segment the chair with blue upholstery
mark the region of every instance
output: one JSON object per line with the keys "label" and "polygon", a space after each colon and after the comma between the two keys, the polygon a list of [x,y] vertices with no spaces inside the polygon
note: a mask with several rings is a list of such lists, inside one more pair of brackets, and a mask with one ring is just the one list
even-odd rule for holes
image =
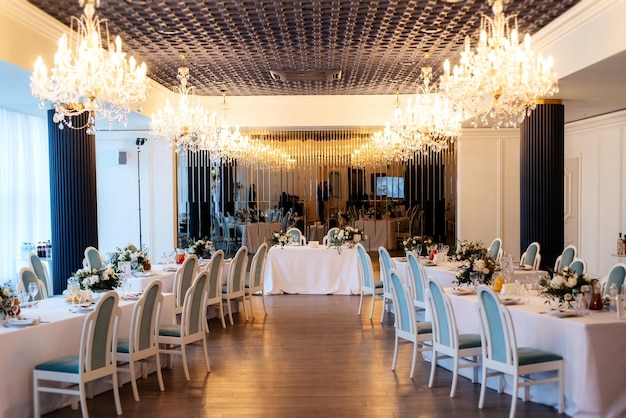
{"label": "chair with blue upholstery", "polygon": [[48,296],[45,285],[37,276],[33,270],[29,267],[25,267],[20,269],[19,276],[19,280],[17,288],[18,292],[23,290],[24,292],[28,292],[30,282],[31,283],[35,283],[39,290],[37,294],[34,298],[35,301],[46,299]]}
{"label": "chair with blue upholstery", "polygon": [[175,273],[173,288],[175,300],[174,301],[174,308],[173,313],[175,323],[177,315],[182,314],[185,295],[197,273],[198,260],[197,255],[193,254],[186,257],[181,266]]}
{"label": "chair with blue upholstery", "polygon": [[249,273],[245,285],[245,298],[249,301],[253,318],[255,316],[252,301],[252,296],[259,296],[261,297],[265,314],[267,314],[266,303],[265,304],[264,290],[265,264],[267,259],[267,255],[269,247],[266,242],[260,245],[252,260]]}
{"label": "chair with blue upholstery", "polygon": [[142,377],[146,375],[144,361],[150,358],[154,358],[160,391],[164,391],[164,385],[161,370],[158,341],[158,325],[163,299],[161,291],[162,287],[161,281],[155,280],[150,283],[134,306],[131,317],[129,338],[119,338],[117,344],[117,361],[126,363],[127,367],[118,366],[118,370],[130,373],[133,395],[136,402],[140,401],[136,380],[135,362],[141,362]]}
{"label": "chair with blue upholstery", "polygon": [[[503,388],[503,374],[513,375],[513,383],[512,400],[509,417],[514,418],[518,394],[520,386],[524,388],[523,400],[528,399],[528,389],[530,385],[550,383],[557,382],[559,394],[559,413],[564,413],[564,360],[560,355],[539,349],[527,347],[518,347],[511,315],[506,306],[502,304],[494,291],[486,286],[479,286],[478,291],[478,301],[476,305],[480,319],[482,343],[482,382],[479,400],[479,408],[483,409],[488,377],[499,376],[499,394]],[[535,380],[530,375],[540,373]]]}
{"label": "chair with blue upholstery", "polygon": [[357,243],[356,245],[358,257],[358,268],[360,280],[360,298],[358,312],[360,316],[361,312],[364,295],[372,295],[371,308],[369,318],[371,321],[373,315],[376,296],[380,296],[382,298],[384,289],[383,288],[383,281],[375,281],[372,263],[371,259],[365,248],[361,243]]}
{"label": "chair with blue upholstery", "polygon": [[247,267],[248,254],[248,250],[246,246],[242,246],[237,252],[230,264],[228,275],[227,283],[222,286],[222,299],[227,305],[230,325],[234,324],[232,313],[232,301],[241,299],[246,321],[248,320],[247,310],[245,302],[245,283],[244,274]]}
{"label": "chair with blue upholstery", "polygon": [[427,303],[425,295],[426,283],[426,274],[424,269],[413,252],[407,252],[408,274],[410,276],[405,278],[409,286],[413,301],[414,306],[418,311],[422,311],[426,309]]}
{"label": "chair with blue upholstery", "polygon": [[[216,306],[218,310],[218,315],[221,320],[223,328],[226,328],[222,299],[222,288],[221,281],[223,268],[225,263],[224,260],[224,252],[221,250],[217,250],[212,256],[210,261],[206,269],[208,273],[207,290],[208,294],[207,299],[207,307]],[[209,328],[207,322],[207,331]]]}
{"label": "chair with blue upholstery", "polygon": [[579,258],[575,258],[569,266],[569,270],[574,272],[579,275],[585,274],[587,270],[587,266],[585,261],[583,259]]}
{"label": "chair with blue upholstery", "polygon": [[[117,416],[122,414],[118,385],[116,357],[117,337],[117,330],[121,314],[121,310],[118,305],[119,297],[115,291],[109,291],[99,298],[93,311],[86,315],[83,325],[78,354],[59,358],[38,364],[34,367],[33,376],[34,414],[36,418],[40,417],[39,398],[39,392],[73,395],[72,406],[75,410],[79,400],[83,418],[88,418],[85,387],[88,382],[108,376],[112,376],[112,386]],[[60,387],[57,383],[71,383],[70,387],[64,386]],[[51,381],[54,385],[47,385]]]}
{"label": "chair with blue upholstery", "polygon": [[174,354],[181,355],[186,380],[189,381],[190,377],[187,359],[186,348],[187,345],[198,341],[202,342],[204,359],[207,372],[211,371],[206,342],[206,308],[208,272],[204,271],[196,276],[194,281],[187,291],[183,306],[183,311],[180,324],[174,323],[159,326],[158,342],[160,347],[158,353],[172,355]]}
{"label": "chair with blue upholstery", "polygon": [[557,257],[554,268],[553,272],[558,272],[562,271],[564,267],[569,267],[576,257],[577,253],[577,248],[573,245],[569,245],[563,250],[562,254]]}
{"label": "chair with blue upholstery", "polygon": [[622,292],[622,288],[626,275],[626,264],[620,263],[616,263],[611,269],[608,274],[605,278],[601,279],[604,289],[604,295],[610,295],[610,285],[615,284],[620,295]]}
{"label": "chair with blue upholstery", "polygon": [[501,238],[495,238],[491,243],[489,246],[487,251],[491,258],[496,261],[499,261],[503,254],[502,242]]}
{"label": "chair with blue upholstery", "polygon": [[527,248],[527,249],[520,257],[520,266],[531,266],[533,270],[539,270],[540,266],[541,259],[540,250],[540,244],[536,242],[532,242]]}
{"label": "chair with blue upholstery", "polygon": [[413,343],[413,350],[412,363],[409,378],[413,378],[418,351],[419,352],[431,350],[431,346],[424,344],[432,339],[432,326],[431,322],[417,322],[410,292],[398,274],[396,270],[392,268],[389,273],[389,280],[391,283],[391,290],[395,312],[395,340],[393,360],[391,369],[395,370],[398,352],[399,342],[400,338]]}
{"label": "chair with blue upholstery", "polygon": [[103,268],[103,259],[98,250],[94,246],[90,246],[85,249],[84,254],[84,258],[83,263],[84,267],[95,269],[99,269]]}
{"label": "chair with blue upholstery", "polygon": [[51,279],[46,265],[42,263],[40,259],[35,252],[31,252],[28,257],[32,269],[35,273],[38,279],[44,283],[46,290],[47,295],[53,295],[53,287]]}
{"label": "chair with blue upholstery", "polygon": [[322,244],[325,246],[328,245],[329,241],[331,241],[331,240],[335,233],[339,231],[339,228],[337,227],[333,227],[329,229],[327,233],[323,238]]}
{"label": "chair with blue upholstery", "polygon": [[233,223],[228,221],[228,219],[222,214],[221,223],[222,235],[222,239],[224,243],[224,250],[226,254],[230,253],[231,244],[233,249],[237,248],[236,247],[236,240],[234,236],[235,231]]}
{"label": "chair with blue upholstery", "polygon": [[291,235],[291,242],[296,243],[300,245],[306,245],[306,239],[300,230],[301,229],[295,228],[290,228],[285,232],[290,235]]}
{"label": "chair with blue upholstery", "polygon": [[431,370],[428,387],[432,389],[434,381],[438,360],[445,358],[452,358],[454,362],[453,377],[450,394],[450,398],[455,396],[459,372],[460,368],[473,368],[473,375],[472,382],[476,382],[478,378],[478,369],[481,365],[477,358],[482,355],[481,338],[480,334],[459,334],[452,304],[450,299],[439,282],[429,276],[426,280],[427,299],[432,317],[432,329],[433,337],[432,342],[433,358],[431,364]]}
{"label": "chair with blue upholstery", "polygon": [[380,279],[383,283],[383,308],[381,312],[381,316],[380,320],[381,324],[383,321],[385,310],[388,310],[388,304],[393,303],[393,299],[391,289],[392,285],[389,279],[389,274],[391,270],[394,266],[393,262],[388,252],[384,247],[380,246],[378,250],[379,254]]}

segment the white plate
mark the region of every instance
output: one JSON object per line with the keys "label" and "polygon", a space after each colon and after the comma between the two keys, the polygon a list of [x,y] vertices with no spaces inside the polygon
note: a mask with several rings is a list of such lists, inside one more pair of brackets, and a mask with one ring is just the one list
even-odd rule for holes
{"label": "white plate", "polygon": [[507,297],[503,297],[502,299],[501,297],[501,303],[505,305],[514,305],[522,303],[520,298]]}
{"label": "white plate", "polygon": [[165,272],[176,272],[177,270],[177,268],[173,267],[167,267],[162,270]]}
{"label": "white plate", "polygon": [[147,277],[152,276],[152,272],[150,271],[146,272],[133,272],[132,274],[137,277]]}
{"label": "white plate", "polygon": [[583,316],[578,312],[574,310],[569,310],[555,311],[557,310],[548,312],[549,315],[554,316],[559,318],[576,317]]}
{"label": "white plate", "polygon": [[137,300],[141,298],[142,294],[140,293],[131,293],[124,295],[122,298],[126,300]]}
{"label": "white plate", "polygon": [[95,308],[95,304],[93,303],[82,303],[84,304],[80,304],[76,305],[75,310],[77,312],[89,312],[94,310]]}
{"label": "white plate", "polygon": [[439,265],[435,262],[428,260],[429,261],[425,261],[424,264],[426,266],[435,266]]}
{"label": "white plate", "polygon": [[475,288],[473,287],[452,287],[448,292],[448,293],[456,295],[466,295],[475,294],[476,292]]}
{"label": "white plate", "polygon": [[13,326],[29,326],[34,324],[34,322],[32,318],[12,318],[8,320],[8,325]]}

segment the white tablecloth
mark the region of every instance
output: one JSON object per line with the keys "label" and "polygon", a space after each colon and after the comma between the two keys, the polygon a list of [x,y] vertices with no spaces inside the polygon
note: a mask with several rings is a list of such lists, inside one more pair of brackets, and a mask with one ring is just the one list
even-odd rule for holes
{"label": "white tablecloth", "polygon": [[[6,418],[27,417],[33,416],[33,388],[32,371],[36,364],[62,356],[78,354],[81,333],[85,315],[69,312],[70,303],[66,302],[64,297],[54,297],[40,302],[38,308],[24,309],[22,315],[26,317],[41,317],[42,320],[51,322],[24,327],[0,327],[0,343],[3,360],[0,364],[0,392],[2,396],[0,404],[0,417]],[[40,396],[41,412],[46,413],[69,404],[69,396],[43,393]],[[133,306],[135,302],[119,299],[122,313],[118,336],[128,337]],[[164,294],[164,301],[160,317],[162,323],[171,322],[174,301],[173,294]],[[129,376],[126,372],[118,376],[124,381],[128,381]],[[93,384],[88,384],[88,391],[99,392]],[[110,384],[100,387],[104,390],[110,390]],[[113,405],[110,412],[114,413]]]}
{"label": "white tablecloth", "polygon": [[173,285],[176,271],[170,271],[173,270],[178,270],[181,265],[173,264],[159,264],[157,265],[153,265],[149,272],[139,273],[128,278],[127,286],[129,291],[134,292],[143,292],[151,282],[156,279],[160,280],[162,283],[162,293],[173,293]]}
{"label": "white tablecloth", "polygon": [[280,231],[282,224],[278,222],[273,222],[271,223],[242,223],[236,224],[237,232],[242,238],[242,245],[247,247],[249,253],[254,254],[263,243],[268,241],[272,232]]}
{"label": "white tablecloth", "polygon": [[363,230],[368,239],[362,242],[368,251],[377,251],[379,246],[382,246],[389,250],[397,248],[396,239],[396,235],[398,222],[394,219],[382,219],[380,220],[357,220],[355,223],[355,227]]}
{"label": "white tablecloth", "polygon": [[282,248],[275,246],[270,249],[266,263],[265,288],[265,294],[299,293],[304,294],[342,294],[346,295],[359,293],[359,282],[357,262],[357,252],[355,248],[342,248],[340,255],[335,248],[322,247],[314,248],[306,246],[289,246]]}

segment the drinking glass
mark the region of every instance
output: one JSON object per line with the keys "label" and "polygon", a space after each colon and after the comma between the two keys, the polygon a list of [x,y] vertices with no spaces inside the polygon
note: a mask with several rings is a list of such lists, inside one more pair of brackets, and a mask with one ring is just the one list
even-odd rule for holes
{"label": "drinking glass", "polygon": [[416,247],[418,257],[418,261],[420,256],[421,258],[422,253],[422,244],[417,244]]}
{"label": "drinking glass", "polygon": [[38,287],[37,283],[29,283],[28,288],[28,292],[31,297],[33,302],[35,301],[35,298],[36,296],[39,292],[39,285]]}

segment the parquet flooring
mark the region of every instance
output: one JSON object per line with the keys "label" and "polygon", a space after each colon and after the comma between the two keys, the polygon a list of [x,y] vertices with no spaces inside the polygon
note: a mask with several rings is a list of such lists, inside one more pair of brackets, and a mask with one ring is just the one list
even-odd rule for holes
{"label": "parquet flooring", "polygon": [[[175,357],[173,369],[164,369],[165,392],[159,392],[155,373],[138,382],[141,402],[134,402],[130,383],[120,389],[124,417],[286,417],[295,418],[322,417],[508,417],[511,397],[488,389],[485,408],[481,411],[477,408],[480,386],[460,377],[456,398],[448,398],[452,373],[440,368],[433,390],[427,387],[430,363],[418,359],[414,380],[409,379],[411,345],[401,345],[396,372],[390,370],[393,351],[393,315],[386,315],[383,324],[379,323],[381,303],[377,300],[373,322],[368,319],[368,308],[360,317],[356,315],[359,298],[354,296],[282,295],[266,297],[269,315],[258,315],[262,308],[259,297],[254,299],[258,317],[247,322],[238,313],[235,318],[235,325],[222,329],[218,320],[211,320],[211,330],[207,338],[213,372],[206,374],[199,345],[190,348],[191,381],[186,383],[179,356]],[[115,417],[112,391],[87,400],[90,417]],[[557,410],[543,405],[519,401],[516,417],[557,417]],[[50,418],[63,417],[79,417],[81,413],[68,407],[45,416]]]}

